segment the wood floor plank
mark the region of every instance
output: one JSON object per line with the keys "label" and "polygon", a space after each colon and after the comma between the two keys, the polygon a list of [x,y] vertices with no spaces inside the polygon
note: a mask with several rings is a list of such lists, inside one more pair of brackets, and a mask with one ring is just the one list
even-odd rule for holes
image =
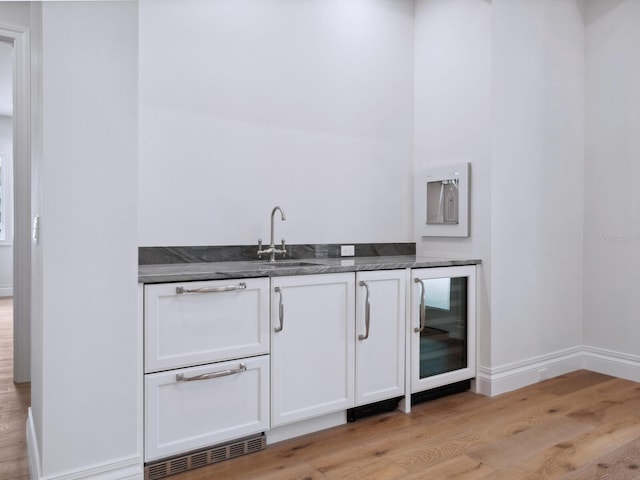
{"label": "wood floor plank", "polygon": [[275,478],[285,480],[298,480],[302,479],[309,480],[321,480],[325,478],[323,475],[306,462],[299,462],[266,469],[261,472],[257,472],[250,476],[242,475],[232,477],[238,480],[248,479],[246,480],[270,480]]}
{"label": "wood floor plank", "polygon": [[289,463],[275,462],[271,464],[264,464],[260,467],[251,467],[245,463],[244,466],[229,468],[228,461],[208,467],[198,469],[169,477],[172,480],[180,480],[184,479],[195,480],[212,480],[216,479],[233,480],[271,480],[275,479],[282,480],[326,480],[324,476],[309,464],[305,462],[291,462]]}
{"label": "wood floor plank", "polygon": [[592,409],[595,402],[606,401],[611,400],[612,391],[616,400],[618,396],[623,390],[632,390],[635,386],[627,384],[624,380],[608,377],[608,380],[564,394],[548,401],[542,402],[537,405],[537,411],[531,411],[534,416],[545,414],[558,416],[567,415],[586,409]]}
{"label": "wood floor plank", "polygon": [[443,438],[419,444],[413,445],[405,451],[401,451],[394,455],[391,460],[412,472],[418,472],[440,463],[446,462],[457,457],[463,456],[469,450],[477,446],[484,445],[485,441],[481,433],[468,431],[463,433],[459,433],[449,438]]}
{"label": "wood floor plank", "polygon": [[579,370],[565,375],[561,375],[537,384],[538,389],[560,396],[566,395],[616,378],[607,375],[585,370]]}
{"label": "wood floor plank", "polygon": [[549,479],[565,478],[566,475],[594,462],[599,463],[601,458],[605,457],[610,453],[625,449],[628,445],[635,445],[640,437],[640,418],[636,417],[630,421],[625,419],[617,423],[604,425],[597,427],[585,434],[569,441],[561,442],[521,462],[517,467]]}
{"label": "wood floor plank", "polygon": [[610,388],[605,392],[600,392],[597,397],[592,398],[589,405],[577,410],[568,413],[569,417],[577,420],[595,425],[599,425],[636,415],[640,410],[640,386],[619,380],[617,381],[608,382]]}
{"label": "wood floor plank", "polygon": [[[373,462],[351,473],[340,477],[341,480],[393,480],[404,479],[408,473],[405,469],[393,463],[390,463],[386,461],[382,461],[378,462]],[[331,476],[325,476],[325,478],[331,478]]]}
{"label": "wood floor plank", "polygon": [[496,470],[481,478],[481,480],[546,480],[546,478],[521,470],[516,467],[509,467]]}
{"label": "wood floor plank", "polygon": [[494,472],[492,468],[478,460],[463,455],[441,462],[408,475],[402,480],[427,479],[452,480],[479,480]]}
{"label": "wood floor plank", "polygon": [[21,459],[26,458],[26,451],[25,449],[26,445],[24,441],[18,441],[7,445],[0,446],[0,462],[9,461],[13,459]]}
{"label": "wood floor plank", "polygon": [[374,445],[367,444],[364,448],[357,446],[340,451],[333,451],[321,456],[310,459],[310,463],[328,479],[357,478],[357,475],[363,470],[369,468],[381,469],[385,464],[392,463],[388,458],[389,450],[375,448],[379,445],[377,441]]}
{"label": "wood floor plank", "polygon": [[17,385],[13,383],[13,323],[12,298],[1,298],[0,303],[0,479],[9,479],[16,480],[29,478],[26,454],[26,424],[27,408],[30,404],[30,384]]}
{"label": "wood floor plank", "polygon": [[519,464],[525,459],[533,455],[557,444],[571,439],[592,430],[594,426],[565,417],[559,417],[528,429],[489,445],[479,447],[466,452],[469,456],[479,460],[495,469]]}
{"label": "wood floor plank", "polygon": [[561,478],[564,480],[636,480],[640,479],[638,475],[637,471],[628,471],[618,465],[604,467],[599,465],[589,465]]}
{"label": "wood floor plank", "polygon": [[619,480],[636,480],[640,479],[640,439],[635,440],[599,458],[598,460],[580,468],[563,477],[563,480],[596,479]]}
{"label": "wood floor plank", "polygon": [[7,480],[28,477],[28,468],[26,456],[24,457],[19,457],[6,460],[0,462],[0,479]]}

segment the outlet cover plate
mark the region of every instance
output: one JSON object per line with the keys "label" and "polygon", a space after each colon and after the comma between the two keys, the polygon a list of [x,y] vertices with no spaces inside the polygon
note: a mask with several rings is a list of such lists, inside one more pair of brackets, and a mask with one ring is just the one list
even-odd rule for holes
{"label": "outlet cover plate", "polygon": [[354,256],[355,254],[355,249],[354,245],[342,245],[341,248],[341,256]]}

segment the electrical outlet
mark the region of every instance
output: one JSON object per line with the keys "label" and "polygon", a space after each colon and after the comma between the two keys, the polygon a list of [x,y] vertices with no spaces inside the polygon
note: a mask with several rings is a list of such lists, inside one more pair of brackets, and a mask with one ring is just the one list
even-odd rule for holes
{"label": "electrical outlet", "polygon": [[342,245],[341,248],[341,256],[354,256],[355,254],[355,249],[354,245]]}

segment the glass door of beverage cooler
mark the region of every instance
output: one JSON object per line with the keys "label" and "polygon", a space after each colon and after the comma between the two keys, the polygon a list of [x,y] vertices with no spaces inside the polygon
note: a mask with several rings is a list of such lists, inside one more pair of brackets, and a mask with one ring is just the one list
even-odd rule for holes
{"label": "glass door of beverage cooler", "polygon": [[412,322],[411,326],[412,388],[413,393],[473,378],[476,374],[475,289],[475,266],[415,269],[412,273]]}

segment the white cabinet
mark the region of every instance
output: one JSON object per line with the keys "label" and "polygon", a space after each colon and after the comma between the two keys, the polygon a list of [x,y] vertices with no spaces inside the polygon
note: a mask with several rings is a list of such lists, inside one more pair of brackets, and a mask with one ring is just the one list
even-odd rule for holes
{"label": "white cabinet", "polygon": [[474,265],[453,267],[416,269],[412,271],[411,289],[411,392],[414,393],[474,378],[476,373],[476,270]]}
{"label": "white cabinet", "polygon": [[271,426],[278,426],[354,407],[354,368],[355,330],[354,319],[355,275],[351,273],[339,273],[301,276],[272,277],[271,286]]}
{"label": "white cabinet", "polygon": [[269,349],[269,278],[253,278],[251,279],[157,284],[145,286],[145,371],[150,372],[268,353]]}
{"label": "white cabinet", "polygon": [[252,279],[156,284],[145,286],[144,302],[145,352],[145,462],[181,454],[269,430],[269,341],[269,278],[254,278]]}
{"label": "white cabinet", "polygon": [[149,461],[231,440],[267,430],[269,426],[269,355],[243,359],[146,375],[145,379],[146,399],[145,460]]}
{"label": "white cabinet", "polygon": [[406,338],[405,317],[405,278],[407,274],[405,270],[376,271],[358,272],[356,278],[356,407],[394,397],[404,396],[405,392],[405,342]]}
{"label": "white cabinet", "polygon": [[475,270],[473,266],[386,270],[146,285],[144,289],[145,382],[145,459],[146,463],[270,430],[274,438],[288,438],[344,420],[346,410],[476,377]]}

